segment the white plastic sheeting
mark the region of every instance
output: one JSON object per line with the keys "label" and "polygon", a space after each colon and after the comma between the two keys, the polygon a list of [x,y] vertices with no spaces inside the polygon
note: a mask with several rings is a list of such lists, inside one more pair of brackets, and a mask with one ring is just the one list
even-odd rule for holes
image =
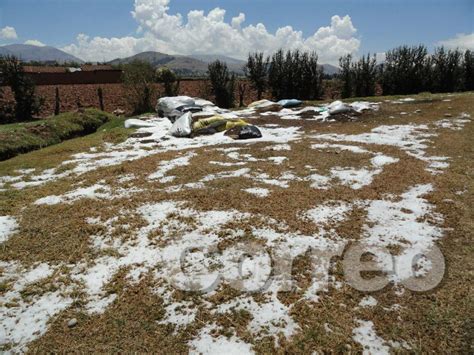
{"label": "white plastic sheeting", "polygon": [[182,106],[192,106],[196,104],[194,99],[190,97],[186,96],[177,96],[175,97],[164,97],[159,99],[156,107],[156,111],[164,116],[170,118],[173,122],[173,118],[177,118],[183,114],[177,109]]}
{"label": "white plastic sheeting", "polygon": [[334,101],[327,107],[330,114],[333,115],[341,113],[343,113],[349,112],[353,109],[348,105],[346,104],[341,101]]}
{"label": "white plastic sheeting", "polygon": [[174,123],[170,130],[170,134],[176,137],[187,137],[191,135],[192,131],[192,112],[188,112],[183,115],[177,120]]}
{"label": "white plastic sheeting", "polygon": [[156,125],[156,123],[144,121],[145,120],[135,119],[127,119],[124,124],[125,128],[144,128],[155,127]]}

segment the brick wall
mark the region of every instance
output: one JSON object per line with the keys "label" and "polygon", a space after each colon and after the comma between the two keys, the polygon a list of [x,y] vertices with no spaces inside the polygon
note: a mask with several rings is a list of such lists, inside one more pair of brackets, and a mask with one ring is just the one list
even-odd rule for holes
{"label": "brick wall", "polygon": [[97,71],[88,71],[66,72],[28,72],[27,74],[38,86],[45,85],[69,85],[92,84],[104,84],[121,83],[122,70],[99,70]]}

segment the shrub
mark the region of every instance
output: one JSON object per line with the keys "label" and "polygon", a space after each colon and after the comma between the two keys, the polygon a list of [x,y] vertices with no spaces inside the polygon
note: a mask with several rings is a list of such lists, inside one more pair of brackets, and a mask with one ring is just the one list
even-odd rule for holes
{"label": "shrub", "polygon": [[180,81],[177,75],[173,71],[166,67],[162,67],[157,70],[156,75],[156,80],[164,85],[164,92],[165,96],[177,96],[179,93]]}
{"label": "shrub", "polygon": [[24,121],[31,120],[34,115],[38,114],[44,102],[44,100],[35,95],[35,83],[28,77],[24,71],[23,65],[19,59],[13,56],[6,56],[4,57],[0,57],[0,75],[3,85],[10,86],[14,95],[15,103],[14,113],[17,121]]}
{"label": "shrub", "polygon": [[133,114],[140,114],[154,111],[152,100],[155,90],[154,84],[155,82],[155,70],[150,63],[142,61],[136,60],[123,66],[123,81],[127,94],[128,99],[133,109]]}
{"label": "shrub", "polygon": [[214,95],[217,106],[224,108],[230,108],[234,107],[235,79],[235,74],[230,74],[226,63],[225,63],[218,60],[208,65],[208,74],[213,95]]}

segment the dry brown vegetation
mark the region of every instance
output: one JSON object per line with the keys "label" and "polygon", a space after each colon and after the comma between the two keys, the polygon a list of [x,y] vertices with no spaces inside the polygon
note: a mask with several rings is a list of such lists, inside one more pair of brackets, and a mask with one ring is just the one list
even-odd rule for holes
{"label": "dry brown vegetation", "polygon": [[[253,214],[253,218],[233,221],[221,229],[219,248],[224,249],[236,241],[229,237],[235,230],[244,230],[243,241],[259,241],[252,233],[252,227],[267,226],[270,218],[286,224],[289,231],[310,235],[318,232],[321,227],[302,218],[304,212],[327,201],[382,200],[386,194],[400,195],[414,185],[432,183],[435,191],[425,197],[444,218],[444,237],[437,243],[446,258],[447,271],[442,283],[432,291],[423,294],[407,290],[401,295],[393,284],[372,295],[379,303],[370,309],[357,306],[365,295],[345,284],[340,259],[333,259],[331,275],[342,287],[330,286],[317,302],[300,301],[303,292],[311,282],[310,259],[303,255],[295,261],[293,272],[300,291],[279,294],[278,298],[284,305],[292,305],[291,315],[300,328],[292,338],[266,336],[257,338],[247,327],[253,316],[247,312],[235,310],[216,316],[204,304],[201,295],[175,291],[172,299],[190,301],[197,310],[196,320],[182,329],[159,323],[165,315],[163,300],[156,290],[161,281],[154,278],[152,270],[147,271],[137,284],[127,278],[127,269],[121,269],[107,285],[107,292],[118,296],[103,314],[91,315],[86,312],[87,295],[77,284],[68,291],[74,302],[50,321],[47,332],[28,346],[29,352],[140,352],[183,353],[188,351],[188,344],[206,324],[214,322],[219,326],[214,336],[237,337],[252,345],[257,353],[306,353],[314,351],[359,352],[363,349],[352,337],[356,319],[372,320],[378,335],[386,341],[405,341],[414,352],[472,352],[474,332],[472,283],[473,279],[474,163],[474,125],[471,121],[461,130],[439,129],[429,144],[428,154],[450,157],[450,166],[443,174],[433,175],[426,171],[426,163],[392,146],[370,145],[372,150],[399,159],[397,163],[386,166],[371,184],[358,190],[337,184],[326,190],[311,189],[308,181],[289,181],[289,187],[270,186],[239,177],[209,181],[203,189],[185,189],[172,193],[166,191],[166,187],[196,182],[209,175],[241,168],[212,165],[209,161],[234,162],[224,152],[213,147],[193,149],[197,154],[188,166],[180,166],[168,173],[177,179],[165,184],[148,178],[162,161],[174,159],[184,152],[170,151],[108,167],[23,190],[8,189],[0,193],[0,215],[20,216],[19,232],[0,245],[0,260],[17,262],[26,267],[45,262],[59,267],[52,280],[48,279],[30,290],[35,295],[73,284],[68,272],[73,264],[84,263],[91,266],[98,257],[119,252],[113,249],[97,251],[90,239],[91,235],[106,235],[110,230],[103,226],[85,223],[86,218],[98,218],[105,221],[149,203],[178,200],[196,211],[236,211]],[[464,111],[474,117],[473,94],[449,96],[450,102],[441,101],[447,96],[417,97],[417,101],[400,105],[383,102],[379,111],[366,113],[354,122],[319,123],[312,121],[284,121],[274,115],[252,119],[256,125],[300,126],[304,134],[300,140],[292,142],[290,151],[265,150],[272,144],[262,142],[239,147],[241,154],[249,154],[260,161],[246,163],[245,167],[277,178],[289,170],[296,176],[308,176],[308,164],[324,175],[334,166],[364,167],[368,159],[367,155],[332,149],[320,150],[311,149],[312,135],[325,133],[360,134],[382,125],[425,124],[431,125],[448,113],[456,118]],[[100,181],[116,189],[137,187],[143,190],[132,195],[108,200],[83,199],[51,206],[33,204],[37,199],[51,195],[60,195],[80,186],[90,186]],[[354,241],[359,240],[366,216],[365,210],[356,209],[335,230],[340,237]],[[117,219],[111,238],[125,241],[146,224],[142,216],[131,212],[125,220]],[[35,152],[0,164],[1,175],[15,174],[15,169],[33,167],[41,152]],[[61,151],[57,146],[42,164],[57,165],[56,160],[85,149],[73,141]],[[222,287],[206,301],[216,306],[241,294],[228,287]],[[267,198],[256,198],[242,191],[251,187],[264,187],[272,191]],[[150,237],[157,246],[167,244],[159,227]],[[170,216],[193,229],[196,221],[180,216]],[[269,163],[268,157],[288,157],[281,165]],[[135,175],[133,180],[120,183],[118,179],[129,174]],[[70,329],[66,322],[77,317],[78,325]],[[13,286],[7,283],[0,287],[0,296]],[[251,297],[258,303],[263,296],[256,294]],[[101,139],[91,141],[91,145],[102,145]],[[400,116],[401,110],[410,114]],[[0,304],[8,308],[16,305]]]}

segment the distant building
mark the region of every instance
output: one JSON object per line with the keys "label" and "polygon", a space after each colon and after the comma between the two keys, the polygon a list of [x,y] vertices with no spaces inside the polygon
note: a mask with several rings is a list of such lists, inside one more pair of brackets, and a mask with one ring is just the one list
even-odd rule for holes
{"label": "distant building", "polygon": [[67,67],[51,66],[24,66],[24,71],[28,73],[33,73],[37,74],[44,73],[66,73],[68,68]]}

